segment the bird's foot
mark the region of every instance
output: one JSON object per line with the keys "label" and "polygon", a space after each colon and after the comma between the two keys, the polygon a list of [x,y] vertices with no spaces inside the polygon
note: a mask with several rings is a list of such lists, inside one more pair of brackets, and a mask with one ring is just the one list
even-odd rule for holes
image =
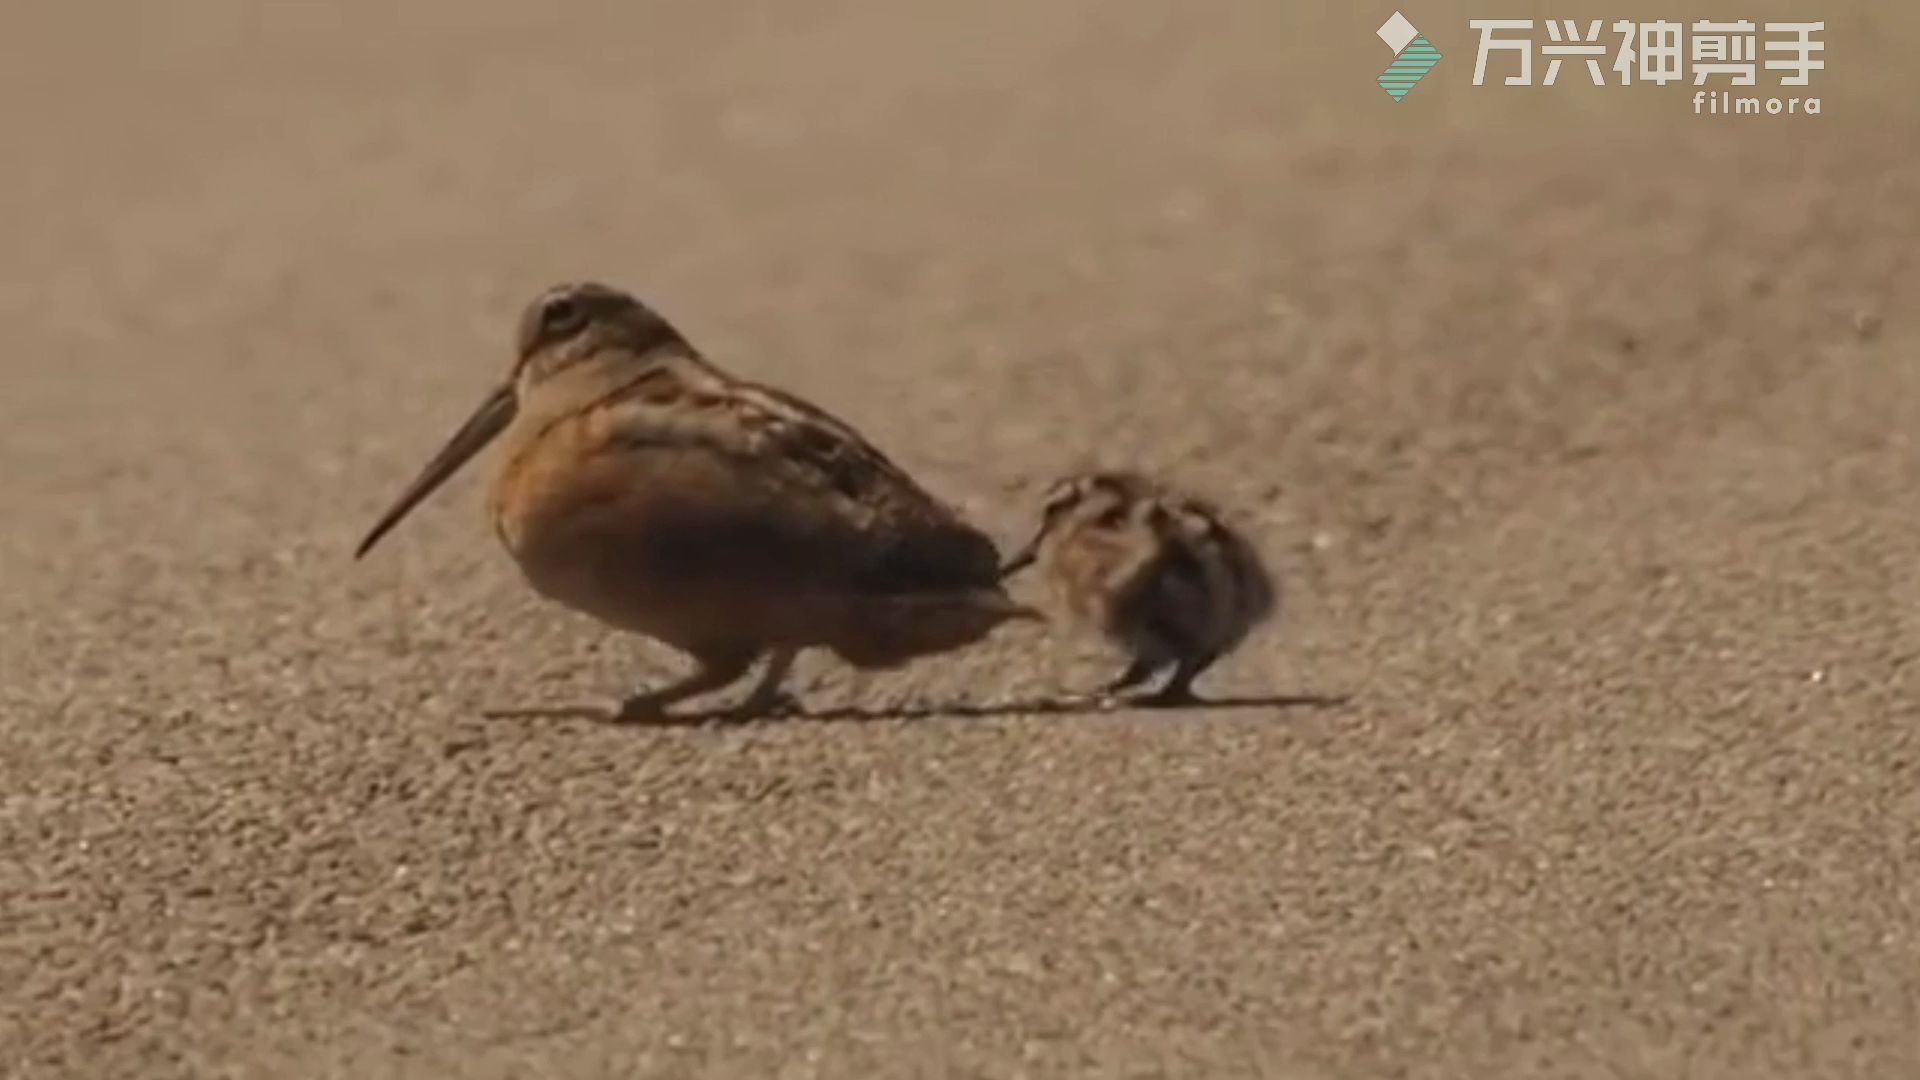
{"label": "bird's foot", "polygon": [[729,718],[740,721],[794,715],[802,711],[801,703],[795,695],[783,690],[777,690],[768,692],[751,694],[726,713]]}
{"label": "bird's foot", "polygon": [[1189,687],[1182,685],[1170,685],[1152,693],[1140,695],[1131,699],[1131,703],[1139,707],[1150,708],[1173,708],[1194,706],[1205,703]]}
{"label": "bird's foot", "polygon": [[609,724],[637,724],[656,723],[668,717],[664,704],[656,693],[636,693],[616,702],[607,704],[601,710],[599,719]]}
{"label": "bird's foot", "polygon": [[1108,686],[1067,694],[1060,703],[1068,708],[1107,711],[1116,708],[1120,702],[1119,695]]}

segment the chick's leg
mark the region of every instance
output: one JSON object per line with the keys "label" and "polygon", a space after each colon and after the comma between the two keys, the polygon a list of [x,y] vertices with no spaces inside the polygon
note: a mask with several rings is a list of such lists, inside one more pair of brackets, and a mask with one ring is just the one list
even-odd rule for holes
{"label": "chick's leg", "polygon": [[1146,699],[1146,703],[1158,706],[1170,706],[1196,703],[1198,699],[1190,687],[1194,680],[1218,659],[1218,653],[1202,653],[1183,658],[1179,661],[1172,675],[1160,690]]}
{"label": "chick's leg", "polygon": [[1118,676],[1101,688],[1100,693],[1106,695],[1114,695],[1137,686],[1151,676],[1162,665],[1143,655],[1134,658],[1127,668]]}

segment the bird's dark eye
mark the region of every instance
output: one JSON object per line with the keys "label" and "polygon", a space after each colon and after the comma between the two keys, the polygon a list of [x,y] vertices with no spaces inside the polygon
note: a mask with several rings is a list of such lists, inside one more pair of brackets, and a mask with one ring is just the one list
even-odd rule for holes
{"label": "bird's dark eye", "polygon": [[550,340],[568,337],[577,332],[585,325],[585,308],[575,299],[566,295],[550,299],[543,306],[540,319],[542,336]]}

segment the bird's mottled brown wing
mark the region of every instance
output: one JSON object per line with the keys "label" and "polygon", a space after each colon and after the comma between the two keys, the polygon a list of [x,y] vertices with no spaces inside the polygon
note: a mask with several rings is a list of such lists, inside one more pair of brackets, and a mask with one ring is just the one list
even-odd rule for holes
{"label": "bird's mottled brown wing", "polygon": [[771,387],[741,383],[738,388],[748,421],[748,437],[805,488],[826,496],[817,503],[818,509],[842,521],[854,537],[847,551],[848,584],[862,592],[885,594],[946,591],[994,586],[1000,557],[993,541],[925,490],[904,470],[850,426],[800,398]]}
{"label": "bird's mottled brown wing", "polygon": [[759,570],[806,579],[816,586],[874,595],[947,592],[994,586],[1000,556],[993,541],[919,486],[912,477],[848,425],[806,401],[777,389],[722,376],[703,362],[690,358],[635,380],[602,402],[603,445],[613,452],[673,456],[696,448],[732,479],[688,493],[706,524],[682,529],[682,539],[706,550],[686,552],[689,563],[714,564],[758,552]]}

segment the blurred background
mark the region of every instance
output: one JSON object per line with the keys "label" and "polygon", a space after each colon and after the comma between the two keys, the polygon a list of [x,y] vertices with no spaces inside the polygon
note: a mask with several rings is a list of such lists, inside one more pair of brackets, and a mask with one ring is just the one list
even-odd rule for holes
{"label": "blurred background", "polygon": [[[1892,1076],[1920,1069],[1914,658],[1920,654],[1920,399],[1917,7],[1893,1],[1242,2],[833,0],[531,3],[14,3],[0,35],[0,499],[0,1072],[21,1075],[736,1075],[1067,1074]],[[458,479],[364,564],[347,557],[363,529],[507,364],[513,314],[547,284],[592,276],[638,291],[723,365],[832,409],[1009,544],[1055,475],[1091,462],[1151,467],[1215,495],[1247,520],[1289,590],[1281,625],[1207,677],[1211,692],[1352,695],[1345,707],[1037,717],[989,706],[1078,688],[1110,670],[1096,642],[1022,633],[882,678],[803,661],[796,686],[818,706],[982,704],[991,715],[666,732],[482,721],[481,706],[602,695],[678,669],[678,658],[539,602],[519,581],[480,513],[481,468]],[[1472,86],[1473,18],[1826,20],[1821,116],[1695,116],[1689,86],[1596,87],[1571,63],[1555,87]],[[1374,31],[1398,7],[1445,59],[1398,104],[1373,81],[1393,57]]]}

